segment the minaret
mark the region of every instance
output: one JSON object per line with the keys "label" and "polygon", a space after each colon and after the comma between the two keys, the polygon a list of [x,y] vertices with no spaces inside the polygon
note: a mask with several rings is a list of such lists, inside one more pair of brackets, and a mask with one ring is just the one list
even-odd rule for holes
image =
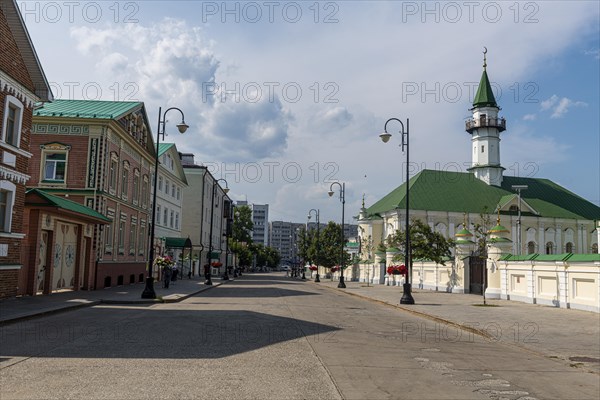
{"label": "minaret", "polygon": [[485,48],[484,57],[483,72],[476,95],[474,99],[472,111],[473,115],[472,119],[466,120],[466,131],[472,135],[472,166],[468,170],[474,173],[475,177],[485,182],[489,185],[500,186],[502,182],[502,173],[504,169],[500,163],[500,133],[506,129],[506,120],[497,116],[500,109],[497,104],[488,77],[486,69],[487,65],[486,58],[487,48]]}

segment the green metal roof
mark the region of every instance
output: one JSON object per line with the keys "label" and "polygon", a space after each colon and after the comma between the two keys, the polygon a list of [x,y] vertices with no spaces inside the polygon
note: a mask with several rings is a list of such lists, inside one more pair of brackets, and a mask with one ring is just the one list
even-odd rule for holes
{"label": "green metal roof", "polygon": [[457,237],[469,237],[474,235],[468,230],[469,229],[464,228],[460,230],[454,235]]}
{"label": "green metal roof", "polygon": [[[55,196],[37,188],[36,188],[26,190],[26,195],[31,196],[26,203],[30,205],[53,206],[95,219],[110,223],[112,220],[90,208],[83,205],[67,199],[63,197]],[[35,202],[31,197],[36,195],[40,197],[46,202],[43,204]]]}
{"label": "green metal roof", "polygon": [[158,155],[159,157],[163,155],[167,150],[176,145],[173,143],[160,143],[158,147]]}
{"label": "green metal roof", "polygon": [[600,254],[576,254],[572,253],[550,254],[551,255],[534,253],[535,254],[523,255],[520,256],[516,255],[507,254],[498,259],[501,261],[529,261],[533,260],[538,261],[558,261],[581,262],[591,262],[600,261]]}
{"label": "green metal roof", "polygon": [[[410,209],[415,210],[479,213],[483,212],[485,207],[492,213],[505,196],[514,194],[511,185],[528,185],[528,189],[521,192],[522,199],[539,213],[539,217],[548,217],[572,219],[600,220],[600,207],[588,201],[547,179],[505,176],[500,187],[489,185],[478,179],[471,173],[447,171],[423,170],[409,180],[410,188]],[[368,208],[369,215],[379,214],[398,209],[405,209],[405,200],[406,188],[405,183],[398,187]]]}
{"label": "green metal roof", "polygon": [[475,98],[474,97],[473,107],[484,107],[488,106],[494,107],[498,107],[494,96],[493,92],[486,70],[484,69]]}
{"label": "green metal roof", "polygon": [[576,261],[595,261],[600,262],[600,254],[572,254],[572,255],[568,260],[569,262]]}
{"label": "green metal roof", "polygon": [[99,119],[116,119],[143,106],[143,103],[139,102],[113,101],[79,100],[55,100],[51,103],[44,103],[43,106],[34,110],[34,116],[65,117]]}

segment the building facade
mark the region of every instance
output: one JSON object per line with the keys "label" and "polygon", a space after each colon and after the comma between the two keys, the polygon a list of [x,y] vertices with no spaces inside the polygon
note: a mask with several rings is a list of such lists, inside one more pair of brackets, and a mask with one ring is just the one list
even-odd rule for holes
{"label": "building facade", "polygon": [[236,203],[237,206],[247,206],[251,209],[253,226],[252,237],[253,243],[258,244],[262,244],[265,246],[269,245],[269,204],[259,204],[249,203],[244,200],[238,200]]}
{"label": "building facade", "polygon": [[[468,173],[443,171],[423,170],[410,179],[410,219],[419,219],[427,223],[432,229],[448,238],[453,238],[463,230],[473,228],[475,224],[483,225],[484,230],[492,229],[493,221],[501,219],[506,228],[501,251],[496,248],[496,259],[504,252],[518,256],[535,254],[554,255],[563,253],[598,254],[600,208],[547,179],[506,176],[500,161],[500,134],[506,130],[506,120],[499,116],[499,108],[494,97],[486,70],[487,65],[484,60],[484,69],[472,109],[472,118],[467,119],[465,128],[470,135],[472,162]],[[389,236],[405,226],[406,216],[406,182],[368,208],[363,206],[359,214],[359,232],[362,243],[372,243],[374,250]],[[499,277],[493,274],[495,261],[487,259],[488,282],[498,282],[486,288],[486,296],[500,297]],[[459,290],[469,291],[469,282],[462,282]],[[362,253],[362,258],[366,260],[378,255]],[[392,260],[384,254],[380,258],[388,261]],[[413,275],[413,280],[425,278]]]}
{"label": "building facade", "polygon": [[280,263],[282,265],[291,265],[295,266],[301,261],[298,256],[299,233],[306,225],[302,223],[297,223],[281,221],[271,221],[269,224],[269,246],[275,249],[279,252],[281,258]]}
{"label": "building facade", "polygon": [[227,265],[231,265],[231,257],[227,243],[227,225],[232,222],[232,202],[226,192],[226,185],[221,186],[221,181],[217,179],[203,166],[195,164],[194,155],[189,153],[180,153],[181,164],[185,175],[188,186],[183,188],[182,195],[185,206],[182,211],[182,228],[181,235],[190,238],[193,248],[192,254],[193,274],[204,274],[203,267],[207,264],[216,265],[210,269],[213,275],[223,274]]}
{"label": "building facade", "polygon": [[26,187],[30,179],[28,171],[32,156],[30,141],[33,111],[37,103],[51,101],[52,93],[15,0],[7,0],[0,2],[0,94],[0,119],[1,123],[0,142],[0,298],[14,296],[23,291],[23,286],[19,287],[20,275],[26,274],[22,266],[28,261],[23,251],[26,234],[24,212]]}
{"label": "building facade", "polygon": [[[160,143],[158,147],[159,166],[158,170],[156,215],[155,234],[155,255],[162,255],[167,253],[177,261],[181,260],[181,254],[183,254],[183,248],[167,248],[167,238],[182,238],[183,196],[184,188],[188,186],[185,174],[181,164],[181,160],[175,144],[171,143]],[[156,190],[153,186],[152,190]]]}
{"label": "building facade", "polygon": [[76,100],[57,100],[35,110],[30,146],[35,150],[30,169],[31,177],[30,185],[53,195],[63,197],[92,209],[110,219],[111,223],[96,226],[92,243],[95,253],[94,271],[90,276],[90,288],[95,289],[144,281],[147,265],[149,224],[151,217],[150,187],[156,154],[146,113],[143,103]]}

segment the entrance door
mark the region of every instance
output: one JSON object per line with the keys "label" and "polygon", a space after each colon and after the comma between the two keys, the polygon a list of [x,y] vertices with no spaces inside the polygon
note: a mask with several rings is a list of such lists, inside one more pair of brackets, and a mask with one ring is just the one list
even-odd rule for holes
{"label": "entrance door", "polygon": [[471,294],[483,294],[484,279],[484,275],[485,267],[484,268],[485,259],[477,256],[470,256],[469,259],[469,290]]}
{"label": "entrance door", "polygon": [[41,234],[40,247],[38,252],[38,256],[36,264],[37,284],[36,292],[43,292],[44,288],[46,273],[46,259],[47,253],[48,231],[42,231]]}
{"label": "entrance door", "polygon": [[74,286],[76,252],[76,245],[77,237],[76,226],[62,223],[58,223],[56,239],[54,251],[54,264],[52,290],[68,289],[72,289]]}

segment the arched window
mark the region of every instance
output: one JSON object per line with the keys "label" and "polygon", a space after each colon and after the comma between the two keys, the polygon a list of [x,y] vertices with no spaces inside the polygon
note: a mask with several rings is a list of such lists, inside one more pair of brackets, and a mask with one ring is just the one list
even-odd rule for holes
{"label": "arched window", "polygon": [[528,243],[528,254],[534,254],[535,252],[535,246],[536,248],[535,242],[531,241],[529,242]]}
{"label": "arched window", "polygon": [[554,254],[554,244],[552,242],[548,242],[547,244],[546,242],[546,254]]}
{"label": "arched window", "polygon": [[567,244],[566,242],[566,246],[565,248],[567,253],[573,253],[573,244],[572,242],[568,242]]}
{"label": "arched window", "polygon": [[509,207],[509,211],[512,212],[518,212],[518,206],[516,205],[512,205]]}

